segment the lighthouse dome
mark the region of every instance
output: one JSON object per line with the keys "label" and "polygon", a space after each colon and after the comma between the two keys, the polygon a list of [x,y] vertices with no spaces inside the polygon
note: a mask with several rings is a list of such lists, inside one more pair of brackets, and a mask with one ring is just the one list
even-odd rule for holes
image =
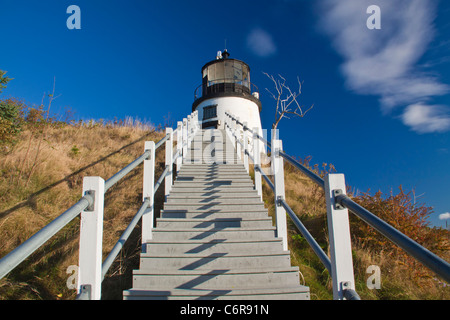
{"label": "lighthouse dome", "polygon": [[258,89],[250,80],[250,68],[248,64],[240,60],[229,58],[230,53],[226,50],[223,52],[218,52],[216,59],[209,62],[204,65],[201,70],[202,78],[202,83],[196,89],[194,95],[194,102],[192,106],[192,111],[198,110],[199,121],[201,122],[202,128],[223,128],[225,116],[225,112],[232,114],[239,118],[243,122],[247,122],[248,128],[261,128],[261,123],[259,114],[261,110],[261,103]]}

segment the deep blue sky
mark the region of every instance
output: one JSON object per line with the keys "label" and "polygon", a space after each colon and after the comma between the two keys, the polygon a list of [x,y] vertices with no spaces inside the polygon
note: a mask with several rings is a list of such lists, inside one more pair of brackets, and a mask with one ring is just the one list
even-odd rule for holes
{"label": "deep blue sky", "polygon": [[[297,76],[304,81],[301,102],[306,106],[314,104],[314,108],[304,119],[283,120],[279,127],[284,148],[289,154],[302,157],[312,156],[312,163],[333,163],[338,171],[346,174],[347,184],[361,191],[397,192],[400,184],[408,191],[414,188],[421,201],[434,208],[433,225],[446,225],[437,215],[450,211],[450,120],[449,116],[450,54],[450,5],[449,1],[401,0],[351,0],[193,1],[77,1],[49,0],[41,1],[1,0],[0,5],[0,19],[2,26],[0,41],[0,67],[13,79],[0,98],[19,97],[32,104],[40,104],[43,94],[51,91],[55,76],[58,99],[54,101],[53,110],[62,113],[67,106],[76,111],[75,117],[82,119],[110,119],[131,116],[160,125],[169,114],[174,123],[191,111],[194,90],[201,82],[201,67],[223,49],[225,39],[232,58],[243,60],[251,66],[251,80],[259,87],[263,106],[261,115],[263,128],[270,128],[274,117],[273,102],[264,88],[272,88],[271,81],[261,73],[282,74],[295,89]],[[380,5],[381,13],[381,30],[368,30],[366,8],[372,4]],[[81,8],[81,30],[68,30],[66,8],[73,3]]]}

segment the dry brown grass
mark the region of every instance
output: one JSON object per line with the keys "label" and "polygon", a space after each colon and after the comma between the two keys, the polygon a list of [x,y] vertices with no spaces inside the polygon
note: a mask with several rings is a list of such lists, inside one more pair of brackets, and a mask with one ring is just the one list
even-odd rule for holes
{"label": "dry brown grass", "polygon": [[[74,125],[50,126],[38,149],[39,134],[31,136],[31,130],[25,130],[14,147],[0,156],[0,257],[4,256],[76,202],[81,196],[82,180],[84,176],[101,176],[106,180],[142,153],[145,140],[159,141],[164,134],[136,126]],[[68,266],[78,264],[79,219],[76,218],[41,248],[6,277],[0,280],[0,300],[21,299],[73,299],[76,291],[67,289],[66,282],[69,275],[65,273]],[[450,299],[450,288],[434,277],[415,279],[411,271],[389,252],[375,252],[362,247],[357,241],[353,245],[356,284],[358,292],[363,299]],[[287,202],[326,252],[328,249],[325,201],[323,191],[291,165],[285,164],[285,182]],[[104,259],[141,205],[142,198],[142,168],[139,167],[111,189],[105,197],[104,240]],[[330,275],[292,224],[288,223],[289,246],[293,265],[298,265],[305,285],[310,287],[312,299],[332,299]],[[138,267],[140,248],[140,229],[138,225],[103,282],[103,299],[121,299],[122,290],[131,287],[131,270]],[[369,290],[366,286],[367,277],[366,270],[369,265],[377,265],[381,267],[382,290]],[[273,193],[263,181],[263,198],[272,218],[274,211]],[[157,177],[163,170],[164,151],[157,152]],[[162,204],[163,197],[161,188],[156,198],[157,204]],[[449,252],[445,252],[444,259],[450,260]],[[321,172],[331,170],[329,166]]]}
{"label": "dry brown grass", "polygon": [[[404,264],[397,250],[385,250],[377,251],[371,250],[361,245],[360,241],[354,238],[352,243],[356,288],[362,299],[379,300],[408,299],[419,300],[450,300],[450,287],[431,272],[417,274],[417,270],[424,269],[418,261],[411,264]],[[329,248],[324,191],[299,171],[285,162],[285,189],[287,202],[319,244],[329,254]],[[289,249],[291,253],[291,263],[298,266],[307,286],[310,286],[312,299],[332,299],[332,292],[331,279],[328,273],[305,240],[296,229],[288,217],[288,233]],[[369,276],[366,271],[370,265],[378,265],[381,270],[381,289],[368,289],[366,283]],[[274,203],[273,192],[263,179],[263,199],[275,224],[274,211]],[[316,166],[311,167],[307,158],[303,163],[320,175],[334,171],[334,167],[330,165],[323,165],[321,170]],[[450,261],[450,250],[435,252],[446,261]],[[356,230],[355,220],[351,218],[351,229]],[[431,229],[422,232],[432,232]]]}
{"label": "dry brown grass", "polygon": [[[106,180],[143,153],[144,140],[159,141],[164,134],[146,128],[134,126],[78,125],[61,125],[48,127],[44,137],[38,135],[32,136],[31,130],[26,130],[22,133],[18,143],[0,157],[0,257],[4,256],[78,201],[81,196],[83,176],[100,176]],[[0,280],[0,299],[74,299],[75,291],[66,288],[66,281],[69,275],[65,273],[68,265],[78,265],[79,218],[76,218],[6,277]],[[104,252],[106,256],[139,208],[142,200],[142,167],[140,166],[109,190],[105,197]],[[104,282],[105,296],[115,296],[129,279],[123,276],[126,270],[133,268],[132,263],[136,263],[139,231],[133,233],[129,243],[111,269]],[[163,152],[157,152],[157,162],[162,164]],[[161,166],[158,165],[156,175],[162,173]],[[37,147],[41,137],[43,142]],[[127,263],[122,262],[126,256]]]}

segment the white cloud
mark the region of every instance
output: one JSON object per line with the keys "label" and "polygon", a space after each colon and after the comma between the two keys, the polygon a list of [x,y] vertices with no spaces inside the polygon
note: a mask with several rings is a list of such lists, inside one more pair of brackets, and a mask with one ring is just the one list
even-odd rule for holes
{"label": "white cloud", "polygon": [[420,133],[437,132],[442,132],[447,130],[450,126],[450,116],[444,113],[448,110],[443,106],[437,105],[413,104],[407,107],[404,112],[402,116],[402,120],[404,124],[411,127],[415,131]]}
{"label": "white cloud", "polygon": [[445,212],[447,213],[443,213],[439,215],[439,219],[441,220],[445,220],[450,219],[450,212]]}
{"label": "white cloud", "polygon": [[271,35],[267,32],[260,28],[254,28],[247,37],[247,47],[255,54],[261,57],[268,57],[276,53],[277,48],[273,40]]}
{"label": "white cloud", "polygon": [[[421,132],[445,131],[450,129],[450,123],[448,117],[439,120],[437,116],[443,114],[443,106],[425,105],[417,104],[433,97],[443,95],[450,91],[450,86],[440,82],[438,78],[422,71],[418,66],[419,59],[423,56],[435,33],[433,25],[436,8],[436,0],[376,0],[321,0],[319,8],[321,15],[319,26],[321,30],[331,37],[333,48],[345,59],[340,68],[349,89],[359,94],[376,95],[379,99],[383,113],[387,114],[395,108],[407,106],[401,119],[414,130]],[[373,4],[379,5],[381,12],[381,30],[369,30],[366,26],[366,22],[369,16],[366,12],[367,7]],[[420,113],[425,116],[420,119],[415,116]]]}

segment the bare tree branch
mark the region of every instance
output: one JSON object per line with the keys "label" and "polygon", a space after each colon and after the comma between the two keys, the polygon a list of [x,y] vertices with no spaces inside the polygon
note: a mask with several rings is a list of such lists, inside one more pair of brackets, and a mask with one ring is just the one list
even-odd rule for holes
{"label": "bare tree branch", "polygon": [[298,92],[294,91],[294,93],[286,83],[286,79],[278,73],[280,79],[276,79],[271,75],[267,73],[263,72],[274,84],[277,94],[272,93],[269,89],[265,88],[270,94],[272,98],[276,101],[275,112],[275,120],[272,125],[272,129],[276,129],[278,125],[282,118],[290,119],[289,115],[296,117],[304,117],[308,111],[310,111],[315,105],[311,105],[305,112],[303,106],[301,106],[297,99],[301,95],[302,83],[297,75],[298,86],[299,84]]}

